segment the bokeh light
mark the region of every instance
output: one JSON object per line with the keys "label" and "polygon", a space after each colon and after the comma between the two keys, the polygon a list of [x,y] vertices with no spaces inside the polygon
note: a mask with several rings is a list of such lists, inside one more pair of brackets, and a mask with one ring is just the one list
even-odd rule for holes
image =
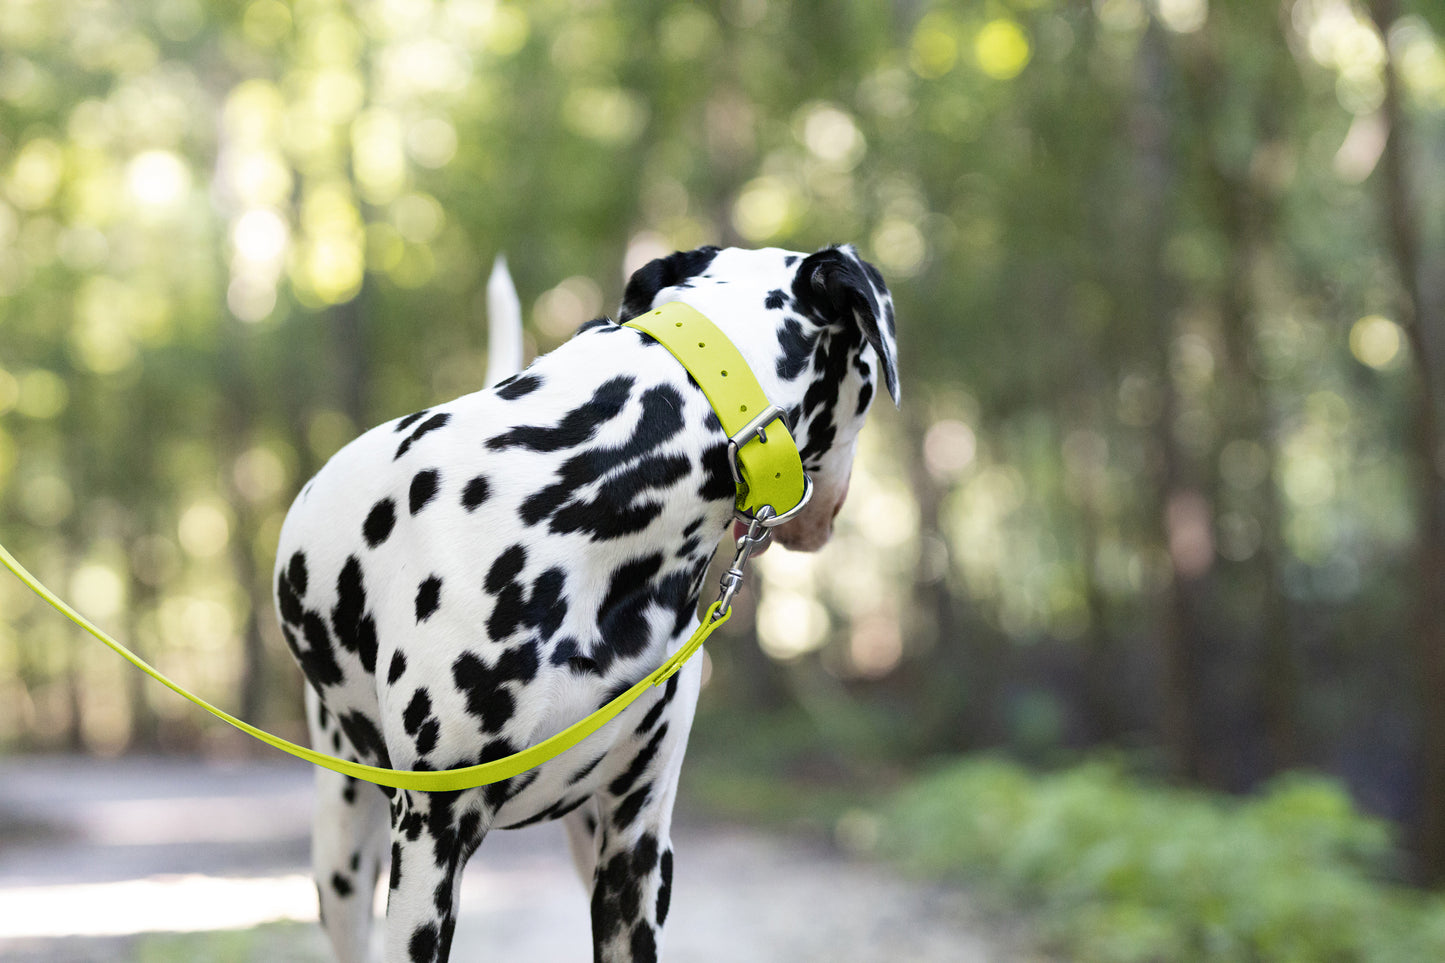
{"label": "bokeh light", "polygon": [[1401,355],[1402,334],[1397,324],[1379,315],[1369,315],[1361,318],[1352,325],[1349,335],[1349,347],[1355,358],[1372,369],[1387,369],[1393,367]]}

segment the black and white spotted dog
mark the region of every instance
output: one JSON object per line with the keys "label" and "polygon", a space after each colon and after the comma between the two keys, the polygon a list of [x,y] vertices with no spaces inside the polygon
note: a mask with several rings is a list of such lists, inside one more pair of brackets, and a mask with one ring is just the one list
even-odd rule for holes
{"label": "black and white spotted dog", "polygon": [[[723,432],[703,393],[669,351],[644,334],[602,317],[501,385],[378,426],[344,448],[302,490],[282,530],[276,574],[277,605],[285,636],[308,681],[308,717],[315,746],[358,761],[406,770],[445,769],[495,760],[534,744],[582,718],[653,670],[690,635],[709,558],[733,517],[734,497]],[[478,789],[441,793],[385,790],[319,769],[313,856],[324,925],[342,963],[366,959],[376,879],[390,856],[385,959],[423,963],[448,959],[464,864],[489,831],[563,818],[583,880],[589,884],[596,961],[655,961],[669,905],[673,863],[669,832],[677,780],[699,689],[702,660],[696,659],[579,746],[524,775]],[[675,299],[702,311],[734,341],[771,401],[785,408],[816,492],[807,510],[775,531],[784,547],[814,551],[826,543],[847,490],[855,442],[880,378],[898,401],[893,304],[880,274],[845,245],[806,255],[784,251],[704,248],[655,260],[634,274],[624,291],[622,321]]]}

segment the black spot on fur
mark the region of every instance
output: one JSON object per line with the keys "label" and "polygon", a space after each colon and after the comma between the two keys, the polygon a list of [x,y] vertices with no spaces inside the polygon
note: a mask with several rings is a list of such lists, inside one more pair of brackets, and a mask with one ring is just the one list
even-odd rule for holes
{"label": "black spot on fur", "polygon": [[333,874],[330,881],[332,888],[340,898],[344,899],[350,896],[353,891],[353,887],[350,881],[344,876],[338,872]]}
{"label": "black spot on fur", "polygon": [[634,875],[640,877],[650,874],[657,865],[659,856],[659,848],[656,836],[651,833],[645,833],[633,848],[632,857],[632,870]]}
{"label": "black spot on fur", "polygon": [[806,425],[793,424],[798,427],[794,432],[805,468],[815,469],[835,440],[837,427],[834,420],[839,399],[839,390],[849,366],[856,358],[862,347],[862,336],[855,326],[844,326],[825,333],[815,354],[813,375],[799,410],[799,418],[807,417]]}
{"label": "black spot on fur", "polygon": [[514,544],[499,555],[489,570],[484,583],[487,591],[492,594],[498,594],[522,572],[526,562],[526,550],[519,544]]}
{"label": "black spot on fur", "polygon": [[783,308],[787,300],[785,292],[780,289],[773,289],[767,296],[764,303],[765,308],[769,310],[777,310]]}
{"label": "black spot on fur", "polygon": [[655,937],[651,926],[646,920],[639,920],[633,927],[630,943],[632,963],[657,963],[657,951]]}
{"label": "black spot on fur", "polygon": [[569,667],[572,671],[581,674],[585,674],[602,675],[601,670],[597,662],[593,659],[582,656],[572,656],[566,660]]}
{"label": "black spot on fur", "polygon": [[594,881],[591,910],[594,945],[600,945],[611,939],[636,914],[627,912],[628,908],[636,907],[640,902],[640,882],[631,876],[629,854],[618,853],[598,868]]}
{"label": "black spot on fur", "polygon": [[337,585],[338,601],[331,614],[331,624],[342,647],[358,655],[366,672],[374,674],[377,650],[377,642],[374,619],[365,612],[366,598],[360,561],[355,555],[349,556],[338,577]]}
{"label": "black spot on fur", "polygon": [[426,688],[420,687],[414,691],[413,697],[403,715],[403,723],[407,734],[415,734],[425,720],[431,713],[431,701]]}
{"label": "black spot on fur", "polygon": [[817,333],[805,333],[802,325],[796,318],[787,318],[778,332],[778,340],[783,353],[776,361],[775,368],[777,375],[785,380],[795,380],[807,366],[814,346],[817,340]]}
{"label": "black spot on fur", "polygon": [[642,531],[663,513],[662,500],[651,499],[635,503],[640,493],[655,489],[667,489],[690,473],[691,464],[684,456],[677,455],[642,460],[632,467],[607,480],[592,501],[574,501],[558,510],[549,524],[549,531],[556,534],[589,533],[593,540],[609,540]]}
{"label": "black spot on fur", "polygon": [[375,503],[368,515],[363,526],[363,533],[368,545],[374,548],[386,540],[393,529],[396,520],[395,511],[395,503],[389,498],[384,498]]}
{"label": "black spot on fur", "polygon": [[646,606],[651,599],[650,587],[647,583],[660,569],[663,557],[659,552],[626,562],[617,568],[611,577],[608,590],[599,608],[598,625],[607,650],[619,657],[630,657],[640,653],[648,641],[648,628],[645,617]]}
{"label": "black spot on fur", "polygon": [[606,331],[616,331],[621,329],[614,324],[610,318],[604,316],[593,319],[583,324],[577,328],[573,335],[574,337],[585,332],[600,328]]}
{"label": "black spot on fur", "polygon": [[619,413],[630,395],[634,379],[625,375],[610,380],[599,387],[588,402],[569,412],[554,426],[519,426],[488,440],[487,445],[490,450],[504,450],[515,447],[538,452],[552,452],[579,446],[592,438],[600,427]]}
{"label": "black spot on fur", "polygon": [[524,619],[527,624],[538,628],[544,641],[549,641],[559,628],[567,613],[567,603],[563,595],[565,576],[562,568],[552,567],[540,574],[534,582],[530,599],[527,604]]}
{"label": "black spot on fur", "polygon": [[443,875],[435,888],[433,896],[433,903],[438,913],[445,915],[451,910],[454,885],[454,875],[451,871]]}
{"label": "black spot on fur", "polygon": [[442,427],[450,421],[450,414],[443,412],[431,416],[419,425],[399,446],[393,460],[399,459],[410,449],[414,443],[426,434]]}
{"label": "black spot on fur", "polygon": [[705,449],[702,456],[703,480],[698,490],[698,496],[705,500],[735,500],[738,489],[732,478],[727,451],[727,445],[724,440]]}
{"label": "black spot on fur", "polygon": [[870,383],[865,383],[860,390],[859,398],[854,416],[860,417],[866,413],[871,402],[873,393],[873,385]]}
{"label": "black spot on fur", "polygon": [[569,785],[574,785],[587,778],[606,757],[604,753],[591,761],[569,779]]}
{"label": "black spot on fur", "polygon": [[658,749],[668,730],[668,725],[664,723],[644,747],[636,755],[626,771],[621,774],[609,785],[608,790],[613,796],[621,796],[628,793],[656,756]]}
{"label": "black spot on fur", "polygon": [[410,514],[415,515],[435,496],[439,485],[439,472],[435,469],[428,469],[419,472],[414,476],[409,489],[409,508]]}
{"label": "black spot on fur", "polygon": [[614,826],[619,832],[627,829],[635,820],[650,796],[652,787],[651,783],[647,783],[625,798],[615,811],[613,819]]}
{"label": "black spot on fur", "polygon": [[542,379],[537,375],[515,375],[498,384],[495,389],[498,396],[506,400],[516,400],[534,391],[542,385]]}
{"label": "black spot on fur", "polygon": [[431,752],[435,747],[439,737],[440,725],[439,720],[434,718],[426,721],[417,732],[414,742],[418,754],[423,756]]}
{"label": "black spot on fur", "polygon": [[662,854],[661,861],[661,883],[657,894],[656,919],[659,926],[663,926],[669,913],[673,873],[673,852],[669,849]]}
{"label": "black spot on fur", "polygon": [[676,694],[678,674],[674,674],[668,680],[664,688],[664,692],[637,727],[635,734],[640,736],[650,731],[657,723],[666,707]]}
{"label": "black spot on fur", "polygon": [[416,928],[411,937],[408,946],[409,955],[412,963],[431,963],[435,958],[438,947],[439,933],[435,923],[427,923]]}
{"label": "black spot on fur", "polygon": [[400,650],[396,650],[393,654],[390,664],[387,679],[388,684],[395,684],[406,670],[406,660],[404,655]]}
{"label": "black spot on fur", "polygon": [[303,622],[305,611],[298,593],[293,587],[293,583],[285,569],[277,573],[276,591],[279,611],[283,622],[299,626]]}
{"label": "black spot on fur", "polygon": [[405,430],[428,413],[429,409],[424,409],[407,416],[401,419],[397,424],[394,430],[399,433]]}
{"label": "black spot on fur", "polygon": [[452,672],[455,685],[467,698],[467,711],[480,718],[482,731],[493,732],[500,730],[510,718],[516,706],[512,694],[505,686],[512,682],[529,682],[534,678],[538,667],[537,644],[531,643],[507,649],[490,668],[474,653],[463,653],[453,664]]}
{"label": "black spot on fur", "polygon": [[390,758],[380,732],[369,718],[359,711],[353,711],[338,715],[338,720],[352,746],[364,757],[370,757],[381,767],[391,768]]}
{"label": "black spot on fur", "polygon": [[516,823],[503,827],[505,829],[517,829],[543,822],[558,819],[570,813],[589,800],[589,796],[583,796],[571,800],[563,799],[527,818]]}
{"label": "black spot on fur", "polygon": [[[554,481],[525,500],[520,511],[525,524],[532,525],[551,515],[555,516],[549,530],[558,533],[590,531],[594,539],[614,537],[640,530],[660,514],[660,503],[633,504],[640,492],[669,486],[689,472],[691,466],[679,456],[656,458],[647,457],[682,430],[683,398],[673,386],[663,385],[646,389],[641,398],[642,413],[629,439],[617,447],[600,446],[569,457],[558,469]],[[576,499],[577,490],[602,478],[608,478],[595,497],[587,503]]]}
{"label": "black spot on fur", "polygon": [[308,571],[305,556],[301,551],[297,551],[292,555],[287,568],[287,574],[292,588],[299,597],[304,598],[307,592],[308,584]]}
{"label": "black spot on fur", "polygon": [[438,609],[440,592],[442,581],[438,576],[432,575],[420,584],[416,593],[415,604],[416,621],[420,623],[429,618]]}
{"label": "black spot on fur", "polygon": [[301,649],[294,635],[283,625],[283,634],[308,680],[318,687],[340,684],[345,676],[337,660],[332,640],[324,622],[318,613],[306,611],[303,616],[301,627],[307,648]]}
{"label": "black spot on fur", "polygon": [[474,511],[488,496],[490,492],[489,482],[485,476],[479,475],[469,481],[463,489],[462,504],[467,511]]}

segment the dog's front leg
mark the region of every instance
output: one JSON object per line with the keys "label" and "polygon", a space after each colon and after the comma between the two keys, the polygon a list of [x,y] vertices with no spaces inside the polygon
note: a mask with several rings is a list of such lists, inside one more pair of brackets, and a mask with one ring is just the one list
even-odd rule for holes
{"label": "dog's front leg", "polygon": [[[596,836],[597,852],[591,907],[595,963],[656,963],[660,953],[663,927],[670,907],[673,865],[670,825],[692,702],[669,721],[666,715],[651,733],[639,733],[638,750],[630,766],[595,796],[601,822]],[[688,696],[696,700],[695,678]]]}
{"label": "dog's front leg", "polygon": [[458,818],[451,807],[457,793],[430,793],[399,791],[392,802],[392,860],[386,916],[386,963],[447,963],[456,919],[462,872],[467,858],[484,836],[475,818]]}

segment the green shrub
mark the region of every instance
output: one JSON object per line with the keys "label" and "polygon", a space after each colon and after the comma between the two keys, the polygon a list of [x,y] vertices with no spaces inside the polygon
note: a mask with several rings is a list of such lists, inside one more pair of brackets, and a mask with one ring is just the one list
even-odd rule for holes
{"label": "green shrub", "polygon": [[960,761],[918,781],[895,798],[887,814],[884,846],[923,875],[974,880],[1036,911],[1045,942],[1080,961],[1309,961],[1416,961],[1445,959],[1445,901],[1383,881],[1393,853],[1387,825],[1358,811],[1340,786],[1324,778],[1294,775],[1279,780],[1255,799],[1237,800],[1143,784],[1109,763],[1090,763],[1057,774],[1037,775],[1004,760]]}

